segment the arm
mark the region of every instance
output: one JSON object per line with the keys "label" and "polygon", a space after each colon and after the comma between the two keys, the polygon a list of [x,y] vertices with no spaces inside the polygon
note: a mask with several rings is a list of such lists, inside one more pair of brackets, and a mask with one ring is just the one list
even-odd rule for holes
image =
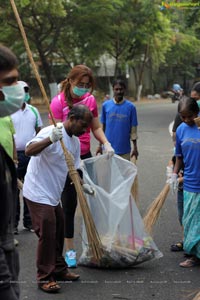
{"label": "arm", "polygon": [[102,144],[104,144],[108,141],[104,133],[103,129],[102,129],[98,118],[96,117],[94,117],[92,122],[91,129],[95,138]]}
{"label": "arm", "polygon": [[13,139],[13,160],[16,164],[18,160],[16,147],[14,137],[12,137]]}
{"label": "arm", "polygon": [[183,165],[183,158],[182,157],[178,157],[177,155],[175,165],[173,172],[173,173],[178,174]]}
{"label": "arm", "polygon": [[131,157],[135,156],[136,160],[138,158],[139,152],[138,154],[137,143],[137,126],[132,126],[131,131],[131,139],[133,143],[133,151],[131,153]]}
{"label": "arm", "polygon": [[137,144],[137,140],[135,139],[136,140],[132,140],[133,144],[133,151],[131,153],[131,157],[135,156],[136,160],[138,158],[139,152],[138,154]]}
{"label": "arm", "polygon": [[[104,153],[103,152],[102,147],[102,143],[100,142],[99,141],[99,145],[96,150],[96,155]],[[102,128],[103,132],[105,132],[106,126],[105,124],[102,124]]]}
{"label": "arm", "polygon": [[46,138],[38,142],[33,142],[28,145],[25,150],[25,154],[28,156],[33,156],[38,154],[47,147],[52,144],[52,143],[49,137]]}
{"label": "arm", "polygon": [[36,131],[36,135],[41,129],[41,127],[36,127],[35,129]]}
{"label": "arm", "polygon": [[172,132],[172,140],[175,147],[176,145],[176,132]]}

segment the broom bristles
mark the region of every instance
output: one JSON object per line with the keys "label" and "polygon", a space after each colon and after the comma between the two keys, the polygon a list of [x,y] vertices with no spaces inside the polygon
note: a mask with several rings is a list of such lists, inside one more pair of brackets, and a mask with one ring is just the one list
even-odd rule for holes
{"label": "broom bristles", "polygon": [[144,218],[143,219],[144,225],[147,232],[150,233],[152,232],[153,225],[155,224],[160,214],[160,212],[166,199],[170,189],[170,186],[167,182],[166,184],[160,193],[151,204]]}
{"label": "broom bristles", "polygon": [[198,292],[193,299],[194,300],[200,300],[200,292]]}

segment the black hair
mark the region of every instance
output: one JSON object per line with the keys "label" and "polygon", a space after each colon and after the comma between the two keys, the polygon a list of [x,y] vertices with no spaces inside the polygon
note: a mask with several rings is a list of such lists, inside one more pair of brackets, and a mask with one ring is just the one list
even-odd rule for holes
{"label": "black hair", "polygon": [[85,117],[85,113],[86,115],[87,113],[92,121],[93,115],[92,113],[87,106],[82,104],[77,104],[79,105],[74,105],[71,109],[68,114],[68,118],[69,120],[70,116],[74,116],[76,120],[77,119],[78,121],[78,119],[82,119],[82,121]]}
{"label": "black hair", "polygon": [[126,89],[126,85],[124,80],[120,78],[118,78],[114,80],[112,85],[113,89],[115,85],[119,84],[119,85],[124,87],[124,89]]}
{"label": "black hair", "polygon": [[192,98],[188,97],[184,96],[186,97],[183,97],[180,101],[178,105],[178,112],[180,113],[184,110],[191,111],[189,112],[197,113],[198,115],[199,111],[199,107],[197,103],[197,101]]}
{"label": "black hair", "polygon": [[5,71],[11,71],[13,69],[17,68],[18,62],[18,61],[14,53],[8,48],[2,45],[0,45],[0,72]]}
{"label": "black hair", "polygon": [[200,82],[196,82],[193,86],[191,91],[194,91],[198,93],[199,95],[200,93]]}

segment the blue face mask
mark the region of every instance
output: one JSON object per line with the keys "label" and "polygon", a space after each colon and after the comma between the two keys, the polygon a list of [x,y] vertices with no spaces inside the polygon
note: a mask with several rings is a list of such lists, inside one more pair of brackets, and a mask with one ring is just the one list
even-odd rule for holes
{"label": "blue face mask", "polygon": [[5,86],[0,89],[1,91],[4,95],[4,100],[0,101],[0,117],[3,117],[11,114],[15,112],[20,109],[24,101],[25,97],[25,93],[24,88],[19,84],[15,84],[17,85]]}
{"label": "blue face mask", "polygon": [[73,93],[79,97],[83,96],[85,94],[88,92],[89,92],[89,88],[80,88],[76,86],[73,88]]}

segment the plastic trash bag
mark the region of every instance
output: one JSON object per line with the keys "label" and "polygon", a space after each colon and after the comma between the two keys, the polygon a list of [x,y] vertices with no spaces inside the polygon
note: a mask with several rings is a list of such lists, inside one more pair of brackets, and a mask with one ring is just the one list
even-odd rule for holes
{"label": "plastic trash bag", "polygon": [[130,192],[137,172],[137,167],[132,163],[116,155],[109,159],[105,154],[84,160],[84,181],[94,187],[95,191],[95,196],[86,195],[87,199],[95,225],[103,245],[104,254],[101,260],[97,261],[91,254],[88,244],[87,236],[84,223],[82,233],[82,254],[79,260],[79,264],[90,267],[109,268],[117,268],[130,267],[152,259],[161,257],[162,253],[158,249],[150,236],[145,232],[143,222],[134,200]]}

